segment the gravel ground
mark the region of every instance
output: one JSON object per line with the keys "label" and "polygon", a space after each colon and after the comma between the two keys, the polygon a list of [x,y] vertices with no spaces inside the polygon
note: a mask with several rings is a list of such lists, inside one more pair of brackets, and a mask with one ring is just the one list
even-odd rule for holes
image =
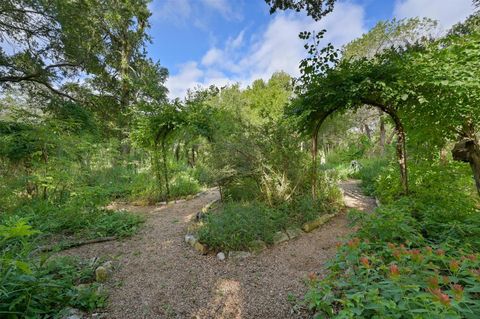
{"label": "gravel ground", "polygon": [[[189,219],[206,204],[219,197],[217,190],[211,190],[192,200],[160,207],[148,207],[122,206],[130,210],[147,216],[146,225],[138,234],[126,240],[101,243],[75,248],[64,253],[85,258],[102,257],[115,261],[115,272],[107,285],[110,292],[109,304],[103,318],[228,318],[303,318],[304,314],[294,311],[288,295],[300,298],[307,291],[303,281],[309,272],[322,272],[323,265],[335,252],[335,244],[351,231],[344,215],[337,216],[319,229],[295,239],[266,250],[257,256],[241,260],[218,261],[214,256],[201,256],[185,243],[183,239]],[[361,195],[358,182],[348,181],[341,184],[344,191],[347,205],[360,209],[371,210],[374,206],[374,201]]]}

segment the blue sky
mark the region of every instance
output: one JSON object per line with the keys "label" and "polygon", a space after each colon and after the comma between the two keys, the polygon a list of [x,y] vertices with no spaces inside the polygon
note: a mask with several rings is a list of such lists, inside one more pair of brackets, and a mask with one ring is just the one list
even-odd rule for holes
{"label": "blue sky", "polygon": [[170,91],[170,97],[183,97],[187,89],[197,86],[207,86],[212,84],[220,86],[237,82],[244,86],[259,78],[268,79],[273,72],[282,70],[294,76],[298,76],[298,63],[304,55],[303,43],[298,37],[299,31],[327,29],[326,42],[330,42],[339,47],[366,32],[380,20],[420,16],[424,16],[437,19],[444,28],[448,28],[453,24],[462,20],[474,11],[470,0],[341,0],[336,4],[335,10],[320,22],[315,22],[303,13],[281,12],[270,16],[269,8],[263,0],[153,0],[150,6],[152,13],[150,34],[154,40],[148,49],[150,56],[169,69],[170,75],[167,85]]}

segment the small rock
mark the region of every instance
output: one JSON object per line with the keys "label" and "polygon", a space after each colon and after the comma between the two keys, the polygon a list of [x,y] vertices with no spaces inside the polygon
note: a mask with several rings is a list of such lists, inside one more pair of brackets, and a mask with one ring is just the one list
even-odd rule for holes
{"label": "small rock", "polygon": [[105,282],[108,278],[108,270],[104,267],[103,266],[99,266],[95,271],[96,279],[97,282]]}
{"label": "small rock", "polygon": [[285,242],[289,240],[289,238],[287,234],[281,231],[279,231],[275,233],[273,237],[273,242],[276,246],[277,245],[281,243]]}
{"label": "small rock", "polygon": [[101,265],[107,269],[107,271],[111,272],[113,268],[113,264],[112,261],[107,261],[105,262]]}
{"label": "small rock", "polygon": [[83,317],[83,312],[78,309],[72,308],[67,308],[62,311],[63,314],[61,318],[64,319],[82,319]]}
{"label": "small rock", "polygon": [[249,246],[252,252],[253,251],[254,253],[258,253],[262,251],[267,248],[267,246],[265,242],[261,240],[255,240],[251,242],[250,242]]}
{"label": "small rock", "polygon": [[290,228],[286,230],[286,232],[289,238],[291,239],[299,237],[302,233],[302,230],[299,228]]}
{"label": "small rock", "polygon": [[228,255],[229,258],[232,259],[242,259],[247,258],[251,256],[251,254],[250,252],[242,251],[230,251]]}
{"label": "small rock", "polygon": [[194,245],[197,240],[196,240],[195,236],[191,234],[187,234],[186,236],[185,234],[185,242],[191,245],[192,246]]}
{"label": "small rock", "polygon": [[194,249],[201,253],[201,254],[206,255],[208,252],[208,250],[207,246],[197,241],[196,241],[194,245],[193,244]]}
{"label": "small rock", "polygon": [[220,261],[224,261],[226,257],[224,253],[223,252],[219,252],[216,257],[218,257],[216,258]]}

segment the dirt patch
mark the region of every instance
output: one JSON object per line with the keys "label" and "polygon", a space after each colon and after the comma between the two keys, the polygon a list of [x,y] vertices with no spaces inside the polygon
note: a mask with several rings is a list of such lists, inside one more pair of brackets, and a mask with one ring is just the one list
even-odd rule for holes
{"label": "dirt patch", "polygon": [[[64,253],[88,258],[104,256],[115,261],[117,268],[108,284],[110,291],[109,305],[106,310],[106,318],[303,318],[302,314],[293,312],[288,296],[302,297],[307,290],[303,282],[308,273],[322,271],[323,265],[335,252],[335,244],[351,231],[344,215],[338,215],[320,228],[314,231],[267,250],[255,257],[239,260],[218,261],[214,256],[201,256],[188,246],[183,240],[188,222],[204,205],[219,197],[219,193],[214,189],[193,200],[160,207],[130,207],[124,204],[123,208],[147,215],[146,225],[140,233],[126,240],[102,243],[72,249]],[[358,209],[369,209],[373,207],[363,202],[364,197],[358,197],[358,183],[342,183],[347,204],[354,198]]]}

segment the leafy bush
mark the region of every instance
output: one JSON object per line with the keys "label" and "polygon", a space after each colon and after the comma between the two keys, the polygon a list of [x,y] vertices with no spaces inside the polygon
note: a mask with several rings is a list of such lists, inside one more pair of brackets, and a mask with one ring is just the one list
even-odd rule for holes
{"label": "leafy bush", "polygon": [[312,310],[336,318],[477,318],[480,314],[480,278],[479,274],[480,258],[475,253],[480,250],[480,217],[473,187],[464,167],[454,164],[444,165],[420,163],[411,170],[411,195],[401,196],[394,167],[378,168],[377,164],[359,173],[384,203],[371,215],[353,211],[350,215],[360,226],[356,234],[358,237],[341,246],[335,258],[329,265],[330,275],[320,281],[312,274],[309,291],[306,297],[306,302]]}
{"label": "leafy bush", "polygon": [[259,186],[256,181],[251,178],[237,178],[230,182],[222,188],[222,196],[224,200],[229,201],[252,201],[258,198],[260,194],[260,190]]}
{"label": "leafy bush", "polygon": [[268,244],[272,244],[274,233],[295,226],[300,227],[306,222],[313,220],[326,213],[337,213],[343,206],[342,196],[333,176],[324,174],[319,176],[318,182],[319,186],[317,199],[313,200],[310,193],[301,193],[287,201],[271,206],[262,201],[230,202],[225,203],[219,210],[208,214],[203,226],[199,230],[200,241],[215,249],[228,251],[233,250],[248,249],[253,240],[261,240]]}
{"label": "leafy bush", "polygon": [[124,237],[132,235],[143,221],[141,216],[122,211],[111,211],[91,206],[85,205],[83,202],[71,201],[64,204],[56,204],[41,200],[35,200],[26,203],[3,217],[12,216],[19,216],[28,219],[34,227],[44,233],[44,237],[55,235],[72,236],[81,239],[113,236]]}
{"label": "leafy bush", "polygon": [[105,294],[101,292],[95,284],[91,284],[94,278],[94,269],[98,265],[83,263],[71,258],[59,258],[47,260],[32,258],[32,248],[33,236],[38,233],[22,219],[10,219],[6,224],[0,226],[0,317],[5,318],[31,318],[50,317],[59,313],[61,309],[69,306],[89,310],[104,306],[106,298]]}
{"label": "leafy bush", "polygon": [[322,314],[335,318],[478,318],[480,314],[480,300],[478,292],[480,291],[480,257],[476,254],[469,254],[456,249],[419,246],[399,245],[381,242],[374,244],[358,238],[354,238],[340,247],[336,256],[329,266],[330,274],[321,281],[312,273],[309,283],[310,289],[305,298],[306,303],[310,309],[318,313],[318,319]]}
{"label": "leafy bush", "polygon": [[272,244],[274,233],[278,230],[286,226],[287,217],[281,210],[270,208],[259,202],[238,203],[232,202],[224,205],[220,211],[214,212],[208,214],[204,226],[199,229],[199,238],[201,242],[205,243],[210,247],[226,251],[248,249],[251,242],[255,240],[262,240],[267,243]]}
{"label": "leafy bush", "polygon": [[183,173],[177,174],[174,177],[170,187],[170,194],[172,198],[179,198],[198,193],[201,189],[201,187],[196,179],[191,176],[186,172],[181,172]]}
{"label": "leafy bush", "polygon": [[[359,171],[354,174],[353,173],[353,177],[358,178],[362,180],[362,187],[366,195],[374,195],[375,193],[377,180],[383,172],[388,165],[388,161],[385,159],[379,158],[377,159],[362,159],[360,162],[361,167]],[[397,184],[398,176],[397,178],[398,173],[395,172],[387,176],[394,176],[395,180],[394,181],[390,180],[391,184]]]}

